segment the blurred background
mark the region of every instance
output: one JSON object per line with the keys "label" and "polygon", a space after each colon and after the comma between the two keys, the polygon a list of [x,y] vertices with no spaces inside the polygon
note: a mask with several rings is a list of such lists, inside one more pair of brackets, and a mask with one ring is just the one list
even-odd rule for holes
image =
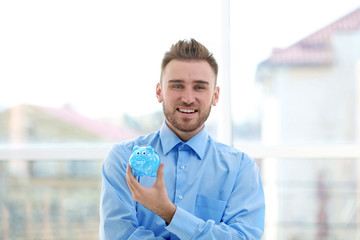
{"label": "blurred background", "polygon": [[304,0],[300,1],[270,0],[239,1],[227,0],[86,1],[82,0],[44,1],[39,0],[29,1],[0,1],[0,239],[98,239],[98,218],[101,177],[101,164],[113,144],[158,130],[163,121],[162,106],[156,101],[155,88],[160,76],[160,63],[163,55],[177,40],[194,38],[208,47],[218,61],[220,68],[218,82],[221,90],[219,105],[214,108],[206,126],[214,137],[251,155],[257,162],[261,172],[266,198],[266,218],[264,240],[327,239],[360,239],[360,6],[357,0],[345,0],[338,2]]}

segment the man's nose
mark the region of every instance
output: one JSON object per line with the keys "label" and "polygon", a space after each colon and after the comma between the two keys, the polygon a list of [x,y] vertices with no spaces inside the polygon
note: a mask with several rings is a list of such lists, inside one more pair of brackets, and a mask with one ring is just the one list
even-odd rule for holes
{"label": "man's nose", "polygon": [[193,89],[186,89],[183,93],[182,97],[182,101],[186,103],[186,104],[190,104],[194,102],[195,100],[195,96],[193,91],[191,90]]}

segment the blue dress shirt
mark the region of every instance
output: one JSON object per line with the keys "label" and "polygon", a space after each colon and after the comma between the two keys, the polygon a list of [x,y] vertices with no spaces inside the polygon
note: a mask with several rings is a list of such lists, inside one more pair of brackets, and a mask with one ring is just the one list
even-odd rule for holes
{"label": "blue dress shirt", "polygon": [[[208,135],[205,127],[196,135],[187,142],[183,142],[164,123],[159,131],[130,141],[114,145],[103,163],[102,172],[102,183],[100,213],[100,228],[99,235],[100,239],[114,240],[123,239],[260,239],[263,235],[265,207],[263,189],[257,165],[254,160],[244,153],[214,140]],[[164,164],[164,180],[169,199],[178,207],[170,224],[166,225],[165,221],[139,203],[134,201],[126,182],[126,167],[134,145],[143,146],[152,145]],[[145,176],[137,178],[143,186],[151,187],[157,178]]]}

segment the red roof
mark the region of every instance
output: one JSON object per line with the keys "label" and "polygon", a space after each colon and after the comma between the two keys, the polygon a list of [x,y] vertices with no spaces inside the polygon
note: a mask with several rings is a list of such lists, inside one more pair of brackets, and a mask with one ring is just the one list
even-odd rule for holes
{"label": "red roof", "polygon": [[351,32],[360,29],[360,7],[352,12],[304,39],[287,48],[283,49],[275,49],[269,58],[262,63],[268,65],[319,65],[328,64],[333,61],[332,55],[331,42],[331,37],[333,33],[338,32]]}
{"label": "red roof", "polygon": [[55,108],[39,106],[32,106],[41,110],[46,113],[51,115],[62,121],[69,123],[75,126],[80,129],[82,129],[88,132],[108,140],[120,141],[125,140],[131,139],[139,136],[141,133],[127,129],[118,127],[105,122],[101,122],[101,121],[88,118],[76,112],[69,107],[59,108]]}

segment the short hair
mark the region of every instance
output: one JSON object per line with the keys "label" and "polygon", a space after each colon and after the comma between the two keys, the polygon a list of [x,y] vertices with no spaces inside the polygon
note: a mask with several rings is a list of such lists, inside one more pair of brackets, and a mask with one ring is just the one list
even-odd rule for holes
{"label": "short hair", "polygon": [[204,60],[208,62],[212,69],[215,75],[215,86],[218,73],[218,65],[212,53],[210,53],[208,49],[203,45],[194,39],[192,38],[189,40],[180,40],[175,44],[172,45],[169,51],[166,52],[162,60],[161,69],[161,76],[160,81],[161,81],[163,73],[168,63],[173,60]]}

